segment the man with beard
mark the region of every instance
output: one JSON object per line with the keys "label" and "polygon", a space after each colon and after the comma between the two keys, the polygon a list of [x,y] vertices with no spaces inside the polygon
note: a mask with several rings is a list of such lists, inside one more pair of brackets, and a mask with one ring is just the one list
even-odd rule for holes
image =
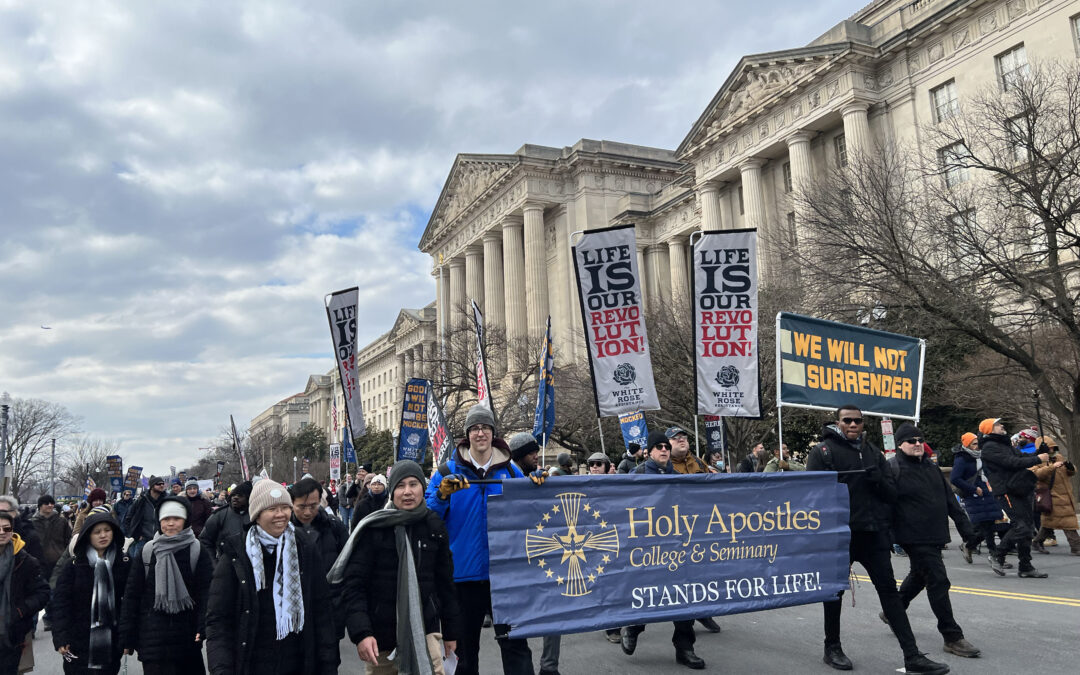
{"label": "man with beard", "polygon": [[220,554],[225,541],[234,534],[243,534],[249,524],[248,509],[249,497],[252,491],[252,485],[251,481],[246,481],[233,488],[230,494],[230,503],[229,507],[217,510],[207,521],[199,538],[202,545],[207,548],[216,559]]}
{"label": "man with beard", "polygon": [[[861,563],[868,573],[877,593],[885,616],[903,651],[906,672],[942,675],[950,670],[947,665],[932,661],[920,652],[896,586],[890,555],[889,525],[890,505],[896,501],[896,484],[887,468],[884,454],[864,438],[864,418],[859,407],[848,404],[837,409],[835,422],[823,428],[823,442],[810,451],[807,463],[807,471],[838,471],[838,481],[846,485],[850,496],[849,523],[850,530],[849,561]],[[840,638],[840,622],[842,598],[823,602],[825,639],[823,661],[837,670],[850,670],[854,667],[842,648]]]}

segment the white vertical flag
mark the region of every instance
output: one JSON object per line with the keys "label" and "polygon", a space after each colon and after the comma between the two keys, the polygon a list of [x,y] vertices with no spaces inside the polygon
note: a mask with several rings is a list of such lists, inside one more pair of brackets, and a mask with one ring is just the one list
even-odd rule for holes
{"label": "white vertical flag", "polygon": [[640,279],[637,263],[635,232],[633,224],[587,231],[573,248],[573,256],[598,415],[602,417],[643,410],[660,409],[654,382],[644,318]]}
{"label": "white vertical flag", "polygon": [[757,231],[753,229],[703,232],[693,245],[693,308],[697,410],[698,414],[744,417],[760,417],[760,378],[758,360],[758,292]]}
{"label": "white vertical flag", "polygon": [[483,316],[474,300],[470,300],[472,308],[477,341],[476,345],[477,351],[476,362],[477,394],[479,403],[489,408],[494,413],[494,409],[491,399],[484,349],[484,321]]}
{"label": "white vertical flag", "polygon": [[356,357],[357,346],[356,344],[358,301],[359,294],[357,286],[330,294],[326,303],[326,309],[343,389],[346,408],[346,420],[353,438],[362,437],[366,432]]}

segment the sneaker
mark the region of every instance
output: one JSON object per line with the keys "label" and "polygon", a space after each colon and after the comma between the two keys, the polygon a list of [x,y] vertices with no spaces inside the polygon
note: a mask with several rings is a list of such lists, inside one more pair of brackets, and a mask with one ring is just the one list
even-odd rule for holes
{"label": "sneaker", "polygon": [[981,652],[962,637],[958,640],[944,643],[944,651],[955,655],[967,658],[974,658],[979,656]]}
{"label": "sneaker", "polygon": [[607,632],[605,633],[607,641],[613,644],[621,644],[621,630],[617,630],[613,632]]}
{"label": "sneaker", "polygon": [[824,651],[823,662],[838,670],[853,670],[853,664],[843,651],[839,643],[834,645],[826,645]]}
{"label": "sneaker", "polygon": [[992,570],[996,575],[1001,576],[1005,576],[1005,565],[1004,561],[994,556],[989,556],[989,560],[991,565]]}
{"label": "sneaker", "polygon": [[1055,547],[1059,544],[1055,538],[1048,538],[1043,542],[1045,546],[1051,547]]}
{"label": "sneaker", "polygon": [[1048,574],[1037,569],[1033,567],[1032,568],[1019,570],[1018,575],[1021,578],[1047,578]]}
{"label": "sneaker", "polygon": [[925,654],[917,654],[915,657],[905,658],[904,668],[907,673],[915,673],[933,675],[943,675],[950,672],[950,667],[946,664],[935,662],[927,658]]}
{"label": "sneaker", "polygon": [[967,564],[973,564],[973,551],[966,545],[962,544],[960,548],[961,553],[963,558]]}

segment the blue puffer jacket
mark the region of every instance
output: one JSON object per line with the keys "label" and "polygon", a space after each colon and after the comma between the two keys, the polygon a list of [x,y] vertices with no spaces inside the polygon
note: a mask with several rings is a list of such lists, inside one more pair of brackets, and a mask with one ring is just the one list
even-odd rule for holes
{"label": "blue puffer jacket", "polygon": [[[970,520],[974,523],[993,521],[1002,518],[1002,512],[983,477],[977,472],[977,460],[961,447],[955,448],[953,465],[950,480],[961,492],[964,506]],[[976,495],[976,488],[982,488],[982,496]]]}
{"label": "blue puffer jacket", "polygon": [[493,444],[493,456],[487,472],[481,475],[479,471],[467,458],[467,441],[458,446],[452,459],[446,462],[445,469],[441,468],[430,482],[425,495],[428,507],[442,517],[447,527],[453,560],[455,582],[482,581],[489,579],[489,565],[487,531],[487,496],[502,494],[502,484],[475,485],[452,494],[448,500],[439,499],[438,487],[446,474],[460,473],[471,481],[481,478],[494,479],[521,478],[524,474],[510,462],[509,449],[503,439],[494,439]]}

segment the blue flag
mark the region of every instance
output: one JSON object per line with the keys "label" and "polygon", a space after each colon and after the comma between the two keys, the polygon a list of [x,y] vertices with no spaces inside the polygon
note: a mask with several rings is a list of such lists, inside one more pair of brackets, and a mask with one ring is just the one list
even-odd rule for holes
{"label": "blue flag", "polygon": [[554,388],[553,379],[554,375],[552,341],[551,336],[551,319],[549,314],[543,348],[540,361],[539,379],[537,401],[534,419],[533,435],[541,445],[546,445],[546,441],[551,435],[554,427],[555,417]]}
{"label": "blue flag", "polygon": [[396,460],[411,460],[422,465],[428,442],[428,426],[427,413],[428,391],[428,381],[424,379],[412,378],[406,384],[405,393],[403,403],[396,456]]}
{"label": "blue flag", "polygon": [[537,486],[524,479],[503,481],[503,495],[488,499],[488,535],[494,623],[510,625],[510,636],[521,638],[755,611],[831,600],[848,587],[849,558],[848,491],[833,472],[785,472],[768,474],[738,474],[571,476]]}
{"label": "blue flag", "polygon": [[634,442],[641,447],[645,447],[648,431],[644,415],[641,411],[619,415],[620,424],[627,451],[629,451],[629,445]]}
{"label": "blue flag", "polygon": [[350,437],[349,427],[347,425],[343,430],[343,454],[346,462],[358,463],[354,446]]}

